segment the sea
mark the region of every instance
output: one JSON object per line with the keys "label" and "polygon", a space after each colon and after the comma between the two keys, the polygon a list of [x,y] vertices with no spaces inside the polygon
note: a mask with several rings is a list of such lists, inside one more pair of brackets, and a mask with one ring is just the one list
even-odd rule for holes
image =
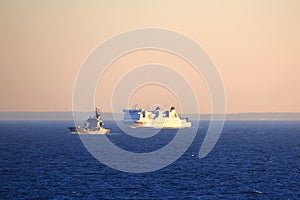
{"label": "sea", "polygon": [[[201,121],[195,138],[187,150],[178,160],[159,170],[145,173],[129,173],[116,170],[101,163],[89,153],[78,135],[71,135],[66,127],[74,125],[72,121],[0,121],[0,150],[1,154],[0,169],[0,199],[7,199],[300,199],[300,121],[226,121],[221,135],[215,147],[206,157],[199,159],[198,154],[209,124],[209,121]],[[108,136],[99,135],[95,137],[108,137],[110,141],[124,149],[137,152],[150,151],[161,148],[172,140],[177,133],[173,130],[163,130],[151,138],[145,139],[141,138],[137,139],[122,132],[114,121],[109,121],[104,124],[112,129],[112,133]]]}

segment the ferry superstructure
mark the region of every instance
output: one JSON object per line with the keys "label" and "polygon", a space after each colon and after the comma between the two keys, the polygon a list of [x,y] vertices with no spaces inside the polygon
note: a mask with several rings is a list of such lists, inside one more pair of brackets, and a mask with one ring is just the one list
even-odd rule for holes
{"label": "ferry superstructure", "polygon": [[132,124],[132,128],[146,127],[149,128],[176,128],[174,129],[183,128],[190,128],[191,126],[191,122],[186,118],[181,118],[177,112],[174,106],[172,106],[169,111],[161,111],[160,107],[158,107],[153,111],[148,111],[141,108],[136,107],[133,109],[124,109],[123,112],[124,113],[123,122]]}

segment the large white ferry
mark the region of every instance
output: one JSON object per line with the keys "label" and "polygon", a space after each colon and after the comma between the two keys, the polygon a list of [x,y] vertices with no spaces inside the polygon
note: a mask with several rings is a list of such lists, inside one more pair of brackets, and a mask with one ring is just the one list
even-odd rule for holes
{"label": "large white ferry", "polygon": [[124,109],[123,111],[124,113],[123,122],[128,123],[132,123],[131,128],[145,127],[152,128],[176,128],[174,129],[183,128],[187,128],[191,127],[191,122],[186,118],[181,118],[177,112],[176,111],[174,106],[171,107],[169,111],[161,111],[160,107],[158,107],[153,111],[148,111],[143,109],[136,106],[134,109]]}
{"label": "large white ferry", "polygon": [[96,107],[95,112],[95,116],[92,116],[88,118],[84,124],[84,127],[76,126],[78,127],[68,127],[72,134],[108,134],[110,131],[110,129],[106,128],[104,128],[104,124],[100,116],[99,108],[98,110]]}

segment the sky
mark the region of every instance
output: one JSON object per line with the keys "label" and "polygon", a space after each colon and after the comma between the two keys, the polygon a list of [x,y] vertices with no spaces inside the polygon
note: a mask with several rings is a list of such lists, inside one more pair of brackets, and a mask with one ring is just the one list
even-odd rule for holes
{"label": "sky", "polygon": [[[222,78],[225,89],[227,101],[226,105],[228,113],[251,112],[300,112],[300,36],[300,0],[244,0],[182,1],[170,0],[160,1],[156,0],[150,1],[114,1],[80,1],[62,0],[47,1],[29,0],[25,1],[9,0],[1,0],[0,5],[0,90],[1,94],[0,103],[0,112],[31,111],[35,112],[48,111],[72,111],[72,93],[75,80],[81,65],[95,47],[115,34],[142,27],[158,27],[174,30],[187,36],[197,42],[206,52],[213,61]],[[195,74],[190,64],[170,53],[154,50],[145,50],[131,53],[121,57],[112,64],[101,79],[97,88],[95,100],[97,105],[105,112],[111,111],[110,97],[117,80],[127,71],[139,65],[147,63],[163,63],[173,68],[186,77],[191,84],[199,102],[201,113],[211,113],[210,96],[204,81],[200,75]],[[145,107],[150,107],[155,104],[180,106],[180,100],[166,88],[159,87],[155,85],[147,85],[136,89],[128,101],[128,106],[132,106],[137,103]],[[192,108],[186,112],[194,112]]]}

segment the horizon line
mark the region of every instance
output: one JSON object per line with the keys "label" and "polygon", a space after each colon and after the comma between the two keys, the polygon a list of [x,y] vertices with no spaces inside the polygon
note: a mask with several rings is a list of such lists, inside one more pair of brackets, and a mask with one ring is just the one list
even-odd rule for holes
{"label": "horizon line", "polygon": [[[225,115],[232,114],[267,114],[265,113],[271,114],[275,114],[273,113],[280,114],[300,114],[300,111],[291,112],[287,111],[274,111],[270,112],[270,111],[263,112],[253,111],[254,112],[249,111],[247,112],[239,112],[229,113],[225,113]],[[0,113],[73,113],[73,111],[0,111]],[[182,113],[185,114],[223,114],[221,113]],[[123,114],[123,112],[113,112],[116,114]],[[81,112],[95,112],[93,111],[78,111]],[[112,112],[101,112],[100,110],[100,113],[114,113]]]}

